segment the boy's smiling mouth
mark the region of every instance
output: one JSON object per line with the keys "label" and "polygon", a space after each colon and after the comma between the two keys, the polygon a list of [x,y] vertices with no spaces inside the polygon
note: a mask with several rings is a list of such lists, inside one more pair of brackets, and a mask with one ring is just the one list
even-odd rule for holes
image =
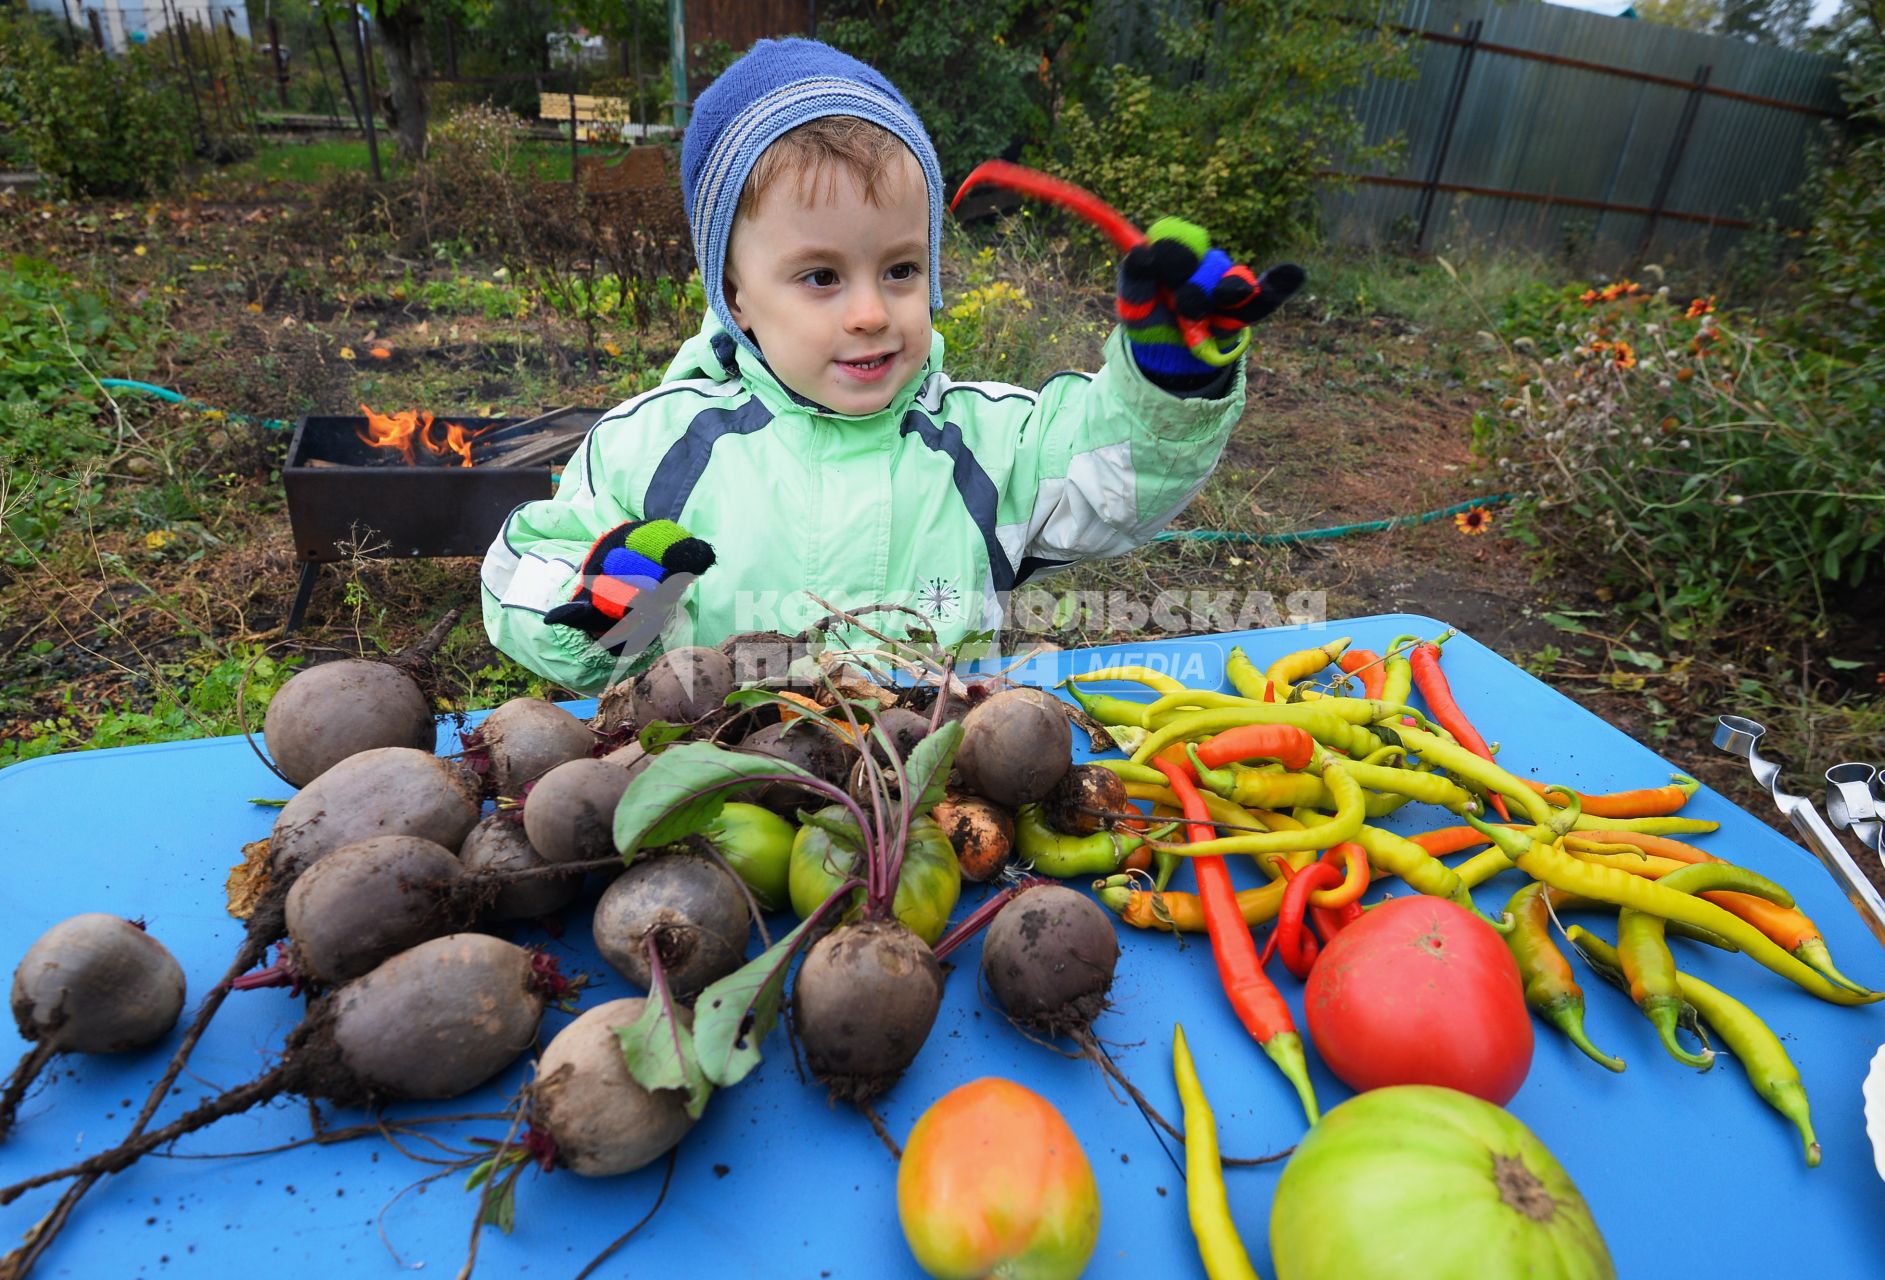
{"label": "boy's smiling mouth", "polygon": [[875,381],[884,375],[892,364],[897,353],[887,352],[856,360],[838,360],[835,364],[849,376],[865,381]]}

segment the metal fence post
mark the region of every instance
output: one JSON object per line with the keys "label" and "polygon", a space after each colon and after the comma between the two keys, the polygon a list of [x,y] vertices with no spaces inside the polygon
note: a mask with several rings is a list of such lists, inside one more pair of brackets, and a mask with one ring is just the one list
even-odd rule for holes
{"label": "metal fence post", "polygon": [[1475,19],[1469,25],[1464,45],[1451,88],[1439,139],[1419,205],[1418,223],[1414,246],[1416,251],[1423,251],[1426,247],[1432,210],[1466,87],[1483,28],[1482,20]]}
{"label": "metal fence post", "polygon": [[285,112],[289,106],[288,87],[288,68],[282,53],[278,20],[271,14],[266,18],[271,48],[271,53],[275,66],[275,77],[280,108]]}
{"label": "metal fence post", "polygon": [[1648,253],[1658,221],[1666,205],[1676,173],[1691,136],[1701,101],[1712,73],[1712,64],[1705,64],[1698,68],[1695,80],[1686,97],[1675,135],[1670,146],[1635,256],[1635,262],[1640,265]]}
{"label": "metal fence post", "polygon": [[356,126],[364,132],[367,127],[356,102],[351,79],[345,66],[345,62],[330,20],[324,11],[322,19],[329,45],[336,64],[350,110],[356,120]]}
{"label": "metal fence post", "polygon": [[377,183],[383,180],[376,135],[375,118],[375,106],[367,56],[367,37],[356,8],[351,15],[358,70],[361,84],[362,116],[369,149],[370,162],[373,180]]}

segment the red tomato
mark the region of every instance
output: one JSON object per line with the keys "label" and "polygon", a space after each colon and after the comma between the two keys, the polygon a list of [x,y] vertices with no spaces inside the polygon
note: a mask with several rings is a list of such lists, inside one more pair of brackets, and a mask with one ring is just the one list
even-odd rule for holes
{"label": "red tomato", "polygon": [[1315,1047],[1334,1074],[1357,1091],[1399,1084],[1429,1084],[1453,1088],[1501,1106],[1515,1094],[1529,1070],[1534,1040],[1518,968],[1502,938],[1487,924],[1453,902],[1423,895],[1389,899],[1334,936],[1311,971],[1304,992],[1307,1027]]}

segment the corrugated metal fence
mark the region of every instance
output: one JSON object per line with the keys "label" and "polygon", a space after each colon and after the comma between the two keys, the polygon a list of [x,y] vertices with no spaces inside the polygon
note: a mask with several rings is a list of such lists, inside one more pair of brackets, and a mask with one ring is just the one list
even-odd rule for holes
{"label": "corrugated metal fence", "polygon": [[1444,247],[1476,241],[1610,259],[1717,256],[1752,224],[1771,216],[1784,226],[1803,224],[1808,214],[1793,197],[1807,171],[1809,152],[1843,111],[1830,59],[1532,2],[1408,0],[1399,22],[1416,33],[1417,79],[1371,82],[1355,96],[1370,144],[1401,135],[1407,140],[1399,169],[1327,194],[1324,211],[1330,235],[1347,243]]}

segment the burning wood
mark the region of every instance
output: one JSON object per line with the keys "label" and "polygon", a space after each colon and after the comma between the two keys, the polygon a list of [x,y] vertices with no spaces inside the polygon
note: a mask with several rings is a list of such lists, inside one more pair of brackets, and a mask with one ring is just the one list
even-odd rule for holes
{"label": "burning wood", "polygon": [[[460,460],[455,466],[472,467],[472,443],[492,428],[488,425],[471,431],[455,423],[438,421],[430,410],[408,410],[388,415],[376,413],[362,403],[361,408],[368,425],[356,433],[359,439],[372,447],[397,451],[408,465],[424,465],[431,460],[457,456]],[[426,456],[421,458],[421,448]]]}

